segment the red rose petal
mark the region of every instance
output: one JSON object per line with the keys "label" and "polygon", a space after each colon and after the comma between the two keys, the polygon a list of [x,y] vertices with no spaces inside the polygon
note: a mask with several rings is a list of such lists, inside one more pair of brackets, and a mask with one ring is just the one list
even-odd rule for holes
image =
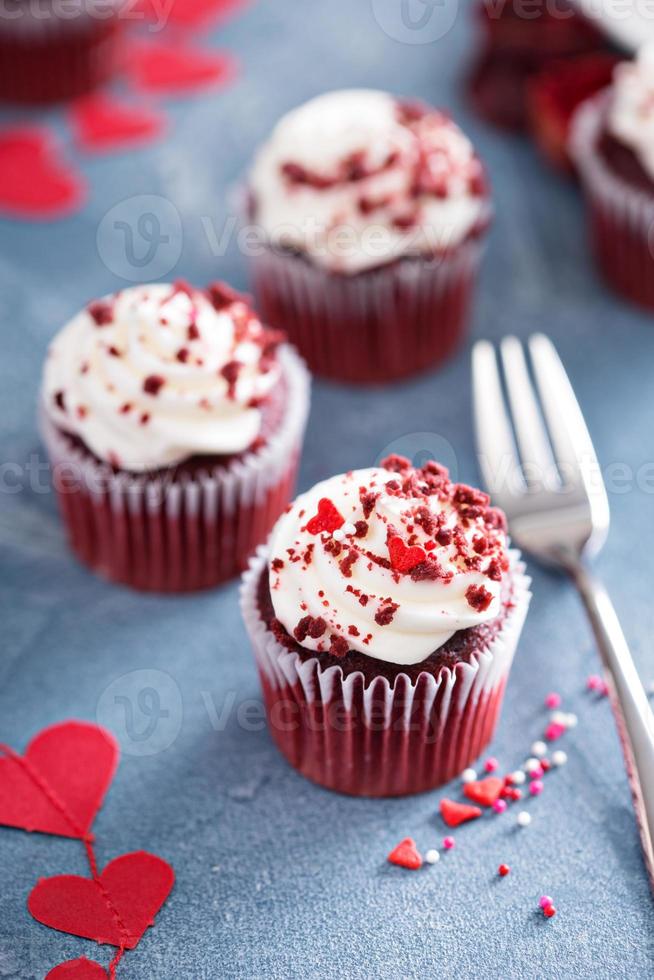
{"label": "red rose petal", "polygon": [[62,875],[40,880],[29,896],[28,909],[35,919],[50,928],[121,948],[134,949],[165,901],[174,883],[174,873],[171,867],[159,857],[141,851],[117,857],[99,875],[99,881],[74,875]]}
{"label": "red rose petal", "polygon": [[459,803],[446,798],[440,801],[440,812],[445,823],[450,827],[455,827],[467,821],[475,819],[482,815],[482,811],[479,807],[467,804]]}
{"label": "red rose petal", "polygon": [[192,47],[186,44],[171,45],[162,43],[155,44],[135,42],[131,48],[130,68],[135,83],[144,89],[157,92],[182,93],[209,85],[229,83],[236,75],[236,63],[230,54]]}
{"label": "red rose petal", "polygon": [[400,536],[394,536],[388,542],[388,547],[391,563],[394,570],[403,573],[409,572],[419,564],[426,559],[426,552],[421,547],[415,546],[408,547]]}
{"label": "red rose petal", "polygon": [[69,162],[60,155],[58,145],[46,129],[18,127],[0,131],[0,210],[18,217],[36,219],[48,219],[59,218],[74,212],[81,206],[86,195],[86,186],[82,177]]}
{"label": "red rose petal", "polygon": [[306,526],[307,531],[311,534],[318,534],[322,532],[327,532],[332,533],[344,524],[345,520],[340,513],[332,501],[328,498],[323,498],[319,501],[318,508],[318,513],[310,519]]}
{"label": "red rose petal", "polygon": [[504,779],[491,776],[479,781],[468,783],[463,787],[463,792],[466,797],[483,806],[491,806],[501,795],[504,785]]}
{"label": "red rose petal", "polygon": [[412,838],[408,837],[400,842],[390,853],[387,858],[388,862],[411,870],[418,870],[422,865],[423,861],[416,844]]}
{"label": "red rose petal", "polygon": [[102,151],[119,149],[149,142],[160,136],[164,128],[165,121],[163,116],[146,108],[125,104],[109,96],[102,94],[95,94],[79,100],[72,106],[72,119],[77,141],[81,148],[88,151]]}

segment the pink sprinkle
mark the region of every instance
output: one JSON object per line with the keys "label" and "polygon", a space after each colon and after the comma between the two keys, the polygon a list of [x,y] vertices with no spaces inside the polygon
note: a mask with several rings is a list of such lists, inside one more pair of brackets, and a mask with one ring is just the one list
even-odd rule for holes
{"label": "pink sprinkle", "polygon": [[530,794],[533,796],[539,795],[543,792],[544,786],[543,782],[539,779],[536,779],[531,782],[529,789]]}
{"label": "pink sprinkle", "polygon": [[599,675],[594,674],[589,676],[587,680],[587,689],[590,691],[597,691],[602,689],[604,683],[602,679]]}
{"label": "pink sprinkle", "polygon": [[486,772],[491,773],[495,771],[499,768],[499,764],[498,760],[494,757],[489,757],[484,764],[484,768]]}
{"label": "pink sprinkle", "polygon": [[539,904],[540,908],[544,909],[548,906],[553,905],[553,899],[546,895],[542,895],[539,900]]}
{"label": "pink sprinkle", "polygon": [[561,737],[567,730],[565,726],[556,722],[552,722],[547,726],[544,738],[549,741],[554,741]]}
{"label": "pink sprinkle", "polygon": [[502,799],[497,799],[493,804],[493,809],[496,813],[500,814],[506,811],[507,807],[506,801]]}
{"label": "pink sprinkle", "polygon": [[555,692],[552,692],[547,695],[544,702],[546,707],[550,709],[556,709],[561,705],[562,701],[561,695]]}
{"label": "pink sprinkle", "polygon": [[532,780],[540,780],[544,774],[544,770],[542,766],[538,766],[540,767],[534,769],[529,772],[529,778]]}
{"label": "pink sprinkle", "polygon": [[443,847],[447,850],[453,849],[455,845],[455,841],[454,837],[448,836],[443,839]]}

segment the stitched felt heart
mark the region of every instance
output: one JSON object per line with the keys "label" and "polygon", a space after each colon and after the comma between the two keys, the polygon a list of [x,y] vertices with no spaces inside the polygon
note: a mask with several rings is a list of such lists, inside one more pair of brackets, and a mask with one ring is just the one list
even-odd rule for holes
{"label": "stitched felt heart", "polygon": [[388,547],[392,568],[397,571],[403,573],[409,572],[419,564],[426,559],[426,553],[420,546],[407,546],[401,537],[395,536],[389,539],[388,543]]}
{"label": "stitched felt heart", "polygon": [[137,42],[132,45],[130,63],[133,79],[141,88],[151,91],[165,91],[171,93],[182,93],[210,84],[227,84],[236,75],[236,63],[230,55],[213,51],[208,51],[181,44],[176,45],[143,43]]}
{"label": "stitched felt heart", "polygon": [[119,749],[114,737],[103,728],[88,723],[70,721],[45,728],[30,743],[24,756],[0,753],[0,824],[28,830],[81,839],[88,832],[114,775],[118,763]]}
{"label": "stitched felt heart", "polygon": [[412,838],[408,837],[400,842],[390,853],[387,858],[388,862],[412,870],[418,870],[422,865],[423,861],[415,842]]}
{"label": "stitched felt heart", "polygon": [[48,131],[33,126],[0,130],[0,210],[18,217],[37,219],[61,217],[74,211],[82,204],[86,194],[85,183],[73,166],[60,155],[58,147]]}
{"label": "stitched felt heart", "polygon": [[146,143],[158,137],[162,132],[165,124],[163,116],[148,109],[125,104],[104,94],[95,94],[79,100],[72,106],[72,119],[78,144],[85,150],[98,152]]}
{"label": "stitched felt heart", "polygon": [[170,865],[157,856],[141,851],[117,857],[104,870],[97,881],[79,876],[65,875],[40,880],[29,896],[28,908],[33,917],[43,924],[63,932],[128,949],[135,948],[148,927],[154,925],[154,919],[173,886],[174,873]]}
{"label": "stitched felt heart", "polygon": [[476,806],[456,802],[446,798],[440,801],[440,811],[444,821],[449,827],[455,827],[467,821],[478,818],[482,814],[482,810]]}
{"label": "stitched felt heart", "polygon": [[104,968],[97,963],[82,957],[77,959],[64,962],[53,968],[47,975],[45,980],[108,980],[108,975]]}
{"label": "stitched felt heart", "polygon": [[504,780],[498,777],[491,776],[479,781],[474,781],[466,784],[463,789],[463,794],[474,802],[484,806],[491,806],[500,796],[504,787]]}
{"label": "stitched felt heart", "polygon": [[344,524],[345,520],[340,513],[332,501],[328,498],[320,498],[318,505],[318,511],[316,515],[309,520],[306,526],[307,531],[311,534],[318,534],[322,532],[327,532],[332,533]]}

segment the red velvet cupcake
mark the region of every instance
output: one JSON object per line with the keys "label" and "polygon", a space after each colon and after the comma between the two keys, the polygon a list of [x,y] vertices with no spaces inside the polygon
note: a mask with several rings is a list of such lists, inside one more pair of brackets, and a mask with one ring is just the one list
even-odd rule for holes
{"label": "red velvet cupcake", "polygon": [[244,297],[218,282],[203,291],[180,284],[136,286],[90,304],[53,339],[44,372],[42,399],[42,428],[53,471],[54,483],[72,549],[80,560],[109,579],[143,590],[180,592],[212,587],[242,571],[255,547],[264,540],[292,494],[308,407],[309,382],[305,367],[280,334],[263,327]]}
{"label": "red velvet cupcake", "polygon": [[654,309],[654,44],[641,49],[636,61],[619,65],[615,70],[613,83],[609,89],[582,105],[574,118],[571,139],[571,153],[583,186],[587,201],[592,242],[598,265],[607,282],[626,298],[649,309]]}
{"label": "red velvet cupcake", "polygon": [[67,0],[63,3],[52,0],[8,0],[0,13],[0,100],[18,103],[49,103],[69,99],[85,93],[108,80],[115,72],[121,56],[121,16],[122,0]]}
{"label": "red velvet cupcake", "polygon": [[468,139],[445,114],[420,105],[404,103],[381,91],[351,90],[327,93],[290,112],[279,123],[257,157],[249,178],[251,217],[266,243],[252,259],[254,287],[263,318],[274,326],[283,326],[314,372],[336,380],[371,383],[391,381],[441,363],[462,341],[485,233],[492,211],[484,170]]}
{"label": "red velvet cupcake", "polygon": [[481,753],[493,736],[511,663],[528,607],[530,586],[517,553],[507,551],[504,517],[481,491],[451,482],[446,469],[432,462],[416,470],[402,457],[390,457],[379,468],[354,471],[322,482],[298,499],[279,520],[268,543],[252,561],[242,586],[242,610],[257,660],[271,734],[288,761],[305,776],[329,788],[354,795],[393,796],[430,790],[456,776]]}
{"label": "red velvet cupcake", "polygon": [[570,0],[561,0],[551,7],[544,5],[535,9],[532,0],[507,0],[499,4],[482,0],[477,9],[478,19],[483,35],[482,48],[468,82],[471,98],[479,114],[501,128],[516,130],[526,129],[528,122],[528,84],[530,79],[554,61],[608,49],[604,37]]}

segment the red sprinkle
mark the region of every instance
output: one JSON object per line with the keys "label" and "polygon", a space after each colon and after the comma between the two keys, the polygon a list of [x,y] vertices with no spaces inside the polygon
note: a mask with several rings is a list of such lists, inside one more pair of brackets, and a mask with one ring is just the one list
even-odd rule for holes
{"label": "red sprinkle", "polygon": [[159,375],[150,375],[143,381],[143,390],[148,394],[154,396],[158,395],[160,389],[165,383],[165,379]]}
{"label": "red sprinkle", "polygon": [[392,567],[396,571],[403,573],[409,572],[426,559],[426,553],[423,548],[416,546],[408,547],[399,535],[389,538],[388,545],[388,549]]}
{"label": "red sprinkle", "polygon": [[422,866],[423,862],[422,857],[417,848],[416,842],[412,838],[408,837],[400,842],[390,853],[387,858],[389,863],[411,870],[417,870]]}
{"label": "red sprinkle", "polygon": [[506,877],[510,872],[510,867],[505,864],[500,864],[498,868],[498,873],[500,877]]}
{"label": "red sprinkle", "polygon": [[306,526],[307,531],[311,534],[318,534],[322,532],[327,532],[332,533],[344,524],[345,520],[329,498],[323,498],[319,501],[318,508],[318,512],[314,517],[310,519]]}
{"label": "red sprinkle", "polygon": [[545,917],[550,918],[556,915],[556,908],[552,905],[548,905],[543,909],[543,913]]}
{"label": "red sprinkle", "polygon": [[456,802],[446,798],[440,801],[440,812],[443,819],[447,826],[451,827],[455,827],[467,821],[475,819],[482,815],[482,811],[479,807]]}

